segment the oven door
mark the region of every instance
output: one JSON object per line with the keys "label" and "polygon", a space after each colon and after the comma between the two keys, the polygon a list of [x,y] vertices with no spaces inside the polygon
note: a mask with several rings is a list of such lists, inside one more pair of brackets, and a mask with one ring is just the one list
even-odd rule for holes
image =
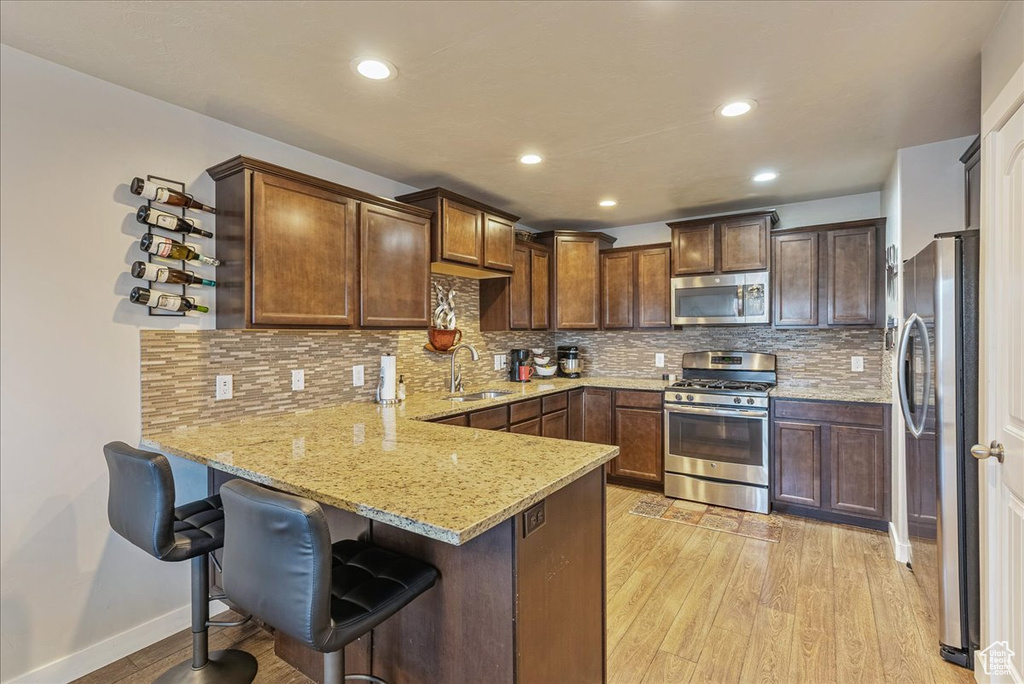
{"label": "oven door", "polygon": [[763,486],[768,486],[768,411],[733,408],[667,405],[665,411],[665,468],[667,473],[676,473]]}

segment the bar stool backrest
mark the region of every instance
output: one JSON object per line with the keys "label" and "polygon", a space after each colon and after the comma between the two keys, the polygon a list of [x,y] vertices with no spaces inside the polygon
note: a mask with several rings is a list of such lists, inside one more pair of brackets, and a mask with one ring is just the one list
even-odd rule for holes
{"label": "bar stool backrest", "polygon": [[320,505],[310,500],[271,490],[243,480],[233,480],[220,487],[225,517],[222,587],[230,600],[275,628],[317,650],[324,650],[331,636],[331,594],[332,562],[330,534],[326,518]]}
{"label": "bar stool backrest", "polygon": [[138,547],[161,560],[174,546],[174,514],[175,488],[170,466],[165,456],[157,453],[134,448],[122,442],[112,442],[104,446],[104,454],[109,471],[108,516],[110,525],[114,531]]}

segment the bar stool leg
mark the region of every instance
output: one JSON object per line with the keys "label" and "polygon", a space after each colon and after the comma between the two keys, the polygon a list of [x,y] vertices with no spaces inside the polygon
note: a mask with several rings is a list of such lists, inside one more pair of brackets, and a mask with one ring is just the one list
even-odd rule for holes
{"label": "bar stool leg", "polygon": [[384,680],[376,676],[365,674],[357,674],[345,675],[344,649],[329,653],[324,653],[324,671],[323,684],[343,684],[344,681],[361,681],[372,682],[378,684],[389,684]]}
{"label": "bar stool leg", "polygon": [[235,649],[218,651],[210,654],[208,649],[209,595],[209,562],[207,553],[191,559],[192,643],[192,659],[178,664],[159,677],[153,684],[250,684],[256,676],[258,665],[256,659],[249,653]]}

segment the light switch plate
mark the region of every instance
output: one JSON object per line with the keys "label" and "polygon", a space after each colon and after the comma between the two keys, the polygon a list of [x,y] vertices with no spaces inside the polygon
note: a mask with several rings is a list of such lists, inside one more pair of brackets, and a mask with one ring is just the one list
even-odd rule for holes
{"label": "light switch plate", "polygon": [[216,390],[215,395],[215,400],[220,400],[231,399],[233,395],[233,375],[217,375],[215,383]]}
{"label": "light switch plate", "polygon": [[294,369],[291,371],[292,383],[292,391],[301,391],[305,389],[304,374],[304,369]]}
{"label": "light switch plate", "polygon": [[655,367],[665,367],[665,353],[655,353]]}
{"label": "light switch plate", "polygon": [[864,358],[861,356],[851,356],[851,371],[856,372],[864,372]]}
{"label": "light switch plate", "polygon": [[353,386],[362,386],[365,384],[364,377],[364,366],[362,365],[352,366],[352,382]]}

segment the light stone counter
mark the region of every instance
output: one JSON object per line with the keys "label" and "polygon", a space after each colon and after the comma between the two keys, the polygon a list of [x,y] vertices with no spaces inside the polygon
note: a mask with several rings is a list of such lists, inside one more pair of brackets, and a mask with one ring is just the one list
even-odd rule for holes
{"label": "light stone counter", "polygon": [[851,389],[829,386],[805,386],[779,385],[771,390],[770,397],[777,399],[799,399],[831,401],[875,403],[889,404],[893,402],[890,392],[882,388],[872,389]]}

